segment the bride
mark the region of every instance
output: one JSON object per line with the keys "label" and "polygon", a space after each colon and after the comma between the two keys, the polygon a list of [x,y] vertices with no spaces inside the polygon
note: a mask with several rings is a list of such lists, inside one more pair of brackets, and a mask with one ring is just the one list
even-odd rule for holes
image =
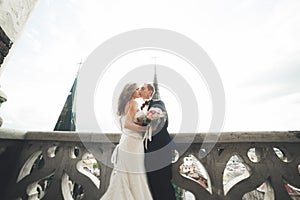
{"label": "bride", "polygon": [[121,138],[112,155],[112,161],[114,164],[114,168],[111,175],[110,184],[107,190],[100,200],[135,200],[140,199],[147,200],[151,200],[152,198],[148,184],[144,164],[144,157],[143,136],[147,128],[138,125],[134,123],[135,117],[138,110],[138,103],[134,100],[140,97],[139,93],[139,89],[136,83],[129,83],[125,85],[119,97],[117,114],[120,118],[120,124],[122,132]]}

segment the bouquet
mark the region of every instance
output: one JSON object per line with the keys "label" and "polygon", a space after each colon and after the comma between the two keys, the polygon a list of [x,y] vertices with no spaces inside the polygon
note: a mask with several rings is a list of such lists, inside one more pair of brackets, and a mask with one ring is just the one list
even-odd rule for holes
{"label": "bouquet", "polygon": [[147,129],[144,136],[143,140],[145,140],[145,147],[147,150],[147,146],[148,140],[151,141],[152,139],[152,135],[154,130],[156,133],[159,126],[163,126],[162,119],[165,123],[166,117],[166,112],[164,112],[159,108],[157,108],[153,107],[155,108],[150,108],[150,110],[145,113],[142,111],[140,111],[136,113],[134,122],[139,125],[143,126],[147,126]]}
{"label": "bouquet", "polygon": [[151,108],[150,110],[145,113],[142,111],[137,112],[135,118],[135,123],[142,126],[146,126],[150,124],[152,120],[157,120],[159,124],[161,118],[165,118],[166,114],[167,113],[163,112],[160,108]]}
{"label": "bouquet", "polygon": [[150,124],[151,120],[148,118],[147,117],[147,113],[145,113],[142,111],[138,111],[135,116],[134,120],[134,124],[135,123],[141,126],[148,126],[146,125]]}

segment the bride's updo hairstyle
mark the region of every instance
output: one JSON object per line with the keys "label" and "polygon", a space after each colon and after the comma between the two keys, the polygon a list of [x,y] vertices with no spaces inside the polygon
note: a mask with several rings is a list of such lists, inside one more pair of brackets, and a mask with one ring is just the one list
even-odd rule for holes
{"label": "bride's updo hairstyle", "polygon": [[117,115],[120,116],[125,114],[125,107],[127,103],[131,98],[135,91],[138,87],[136,83],[129,83],[125,85],[119,97],[118,104],[118,106]]}

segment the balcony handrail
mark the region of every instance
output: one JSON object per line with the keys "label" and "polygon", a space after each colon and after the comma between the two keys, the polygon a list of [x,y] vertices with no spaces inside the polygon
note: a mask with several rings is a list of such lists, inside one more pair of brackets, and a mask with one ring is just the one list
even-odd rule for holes
{"label": "balcony handrail", "polygon": [[[179,152],[177,159],[173,164],[173,183],[183,189],[192,192],[197,199],[214,199],[235,200],[240,199],[249,192],[255,194],[256,190],[260,185],[265,184],[265,199],[289,199],[293,192],[286,190],[287,183],[300,189],[300,156],[299,151],[300,131],[238,131],[240,132],[200,133],[171,133]],[[45,199],[64,199],[59,185],[69,183],[69,179],[90,189],[85,193],[87,199],[98,199],[107,189],[112,168],[98,162],[101,183],[100,187],[95,187],[94,183],[81,174],[76,167],[87,153],[97,154],[97,158],[109,161],[113,150],[115,146],[107,143],[119,143],[121,133],[80,132],[72,131],[29,131],[0,128],[0,163],[5,163],[1,169],[0,193],[7,195],[6,199],[15,199],[16,195],[21,195],[23,200],[38,194],[43,195],[47,188],[43,187],[43,192],[38,193],[38,187],[47,185],[51,180],[60,184],[52,184]],[[207,173],[207,179],[202,184],[186,178],[178,172],[186,157],[194,157],[200,162]],[[230,165],[230,159],[239,158],[239,162],[248,170],[250,177],[239,177],[239,182],[234,178],[224,183],[225,170]],[[188,144],[186,151],[181,149]],[[200,145],[205,142],[208,146]],[[255,154],[257,159],[251,158]]]}
{"label": "balcony handrail", "polygon": [[[193,133],[170,133],[171,137],[175,138],[175,142],[182,143],[190,142],[192,138],[194,143],[202,143],[206,138],[206,142],[230,143],[253,142],[261,143],[266,142],[300,142],[300,131],[262,131],[244,132],[238,131],[240,132],[222,132],[218,133],[212,132],[203,133],[205,132]],[[32,140],[47,140],[66,141],[81,142],[79,141],[90,142],[101,142],[106,141],[107,137],[112,143],[118,143],[121,135],[121,133],[110,133],[88,132],[66,131],[27,131],[11,129],[6,129],[0,128],[0,139]]]}

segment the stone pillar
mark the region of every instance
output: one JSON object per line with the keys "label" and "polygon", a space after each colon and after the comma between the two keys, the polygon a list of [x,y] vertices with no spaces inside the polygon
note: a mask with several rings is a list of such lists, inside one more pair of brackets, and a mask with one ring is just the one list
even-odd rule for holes
{"label": "stone pillar", "polygon": [[[10,52],[12,45],[16,40],[20,34],[24,26],[36,4],[38,0],[0,0],[0,77],[5,67],[5,59]],[[5,93],[0,89],[0,105],[7,100]],[[3,122],[0,116],[0,128]]]}

